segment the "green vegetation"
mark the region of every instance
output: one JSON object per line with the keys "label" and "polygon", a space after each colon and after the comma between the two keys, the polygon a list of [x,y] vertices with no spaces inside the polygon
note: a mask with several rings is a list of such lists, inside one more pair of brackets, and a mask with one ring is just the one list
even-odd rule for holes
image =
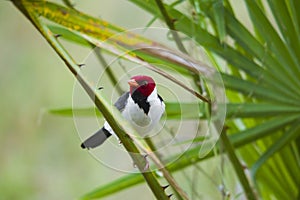
{"label": "green vegetation", "polygon": [[[168,49],[157,42],[137,34],[126,33],[121,34],[125,29],[104,20],[93,17],[77,10],[67,1],[63,1],[65,5],[43,1],[11,0],[14,4],[30,21],[60,57],[90,97],[95,103],[99,117],[104,116],[112,126],[141,173],[125,175],[121,178],[106,184],[83,195],[82,199],[98,198],[111,195],[145,181],[157,199],[169,199],[161,182],[171,186],[173,194],[179,199],[201,198],[194,189],[186,193],[186,185],[181,185],[175,174],[184,173],[184,170],[194,168],[197,173],[203,173],[197,164],[208,162],[213,158],[219,158],[227,154],[238,178],[238,185],[243,188],[243,193],[231,196],[220,190],[224,199],[238,198],[240,194],[249,199],[299,199],[300,171],[299,143],[300,121],[300,13],[295,10],[300,4],[298,0],[270,0],[266,1],[254,0],[243,0],[243,5],[247,10],[250,24],[240,19],[237,15],[232,2],[228,0],[178,0],[168,4],[158,0],[131,0],[129,1],[152,15],[154,20],[163,20],[170,29],[179,32],[171,32],[171,37],[181,53]],[[131,140],[126,133],[134,132],[120,116],[115,114],[114,108],[81,73],[81,68],[59,40],[64,39],[75,44],[89,48],[100,47],[104,54],[122,55],[122,59],[144,66],[178,85],[184,90],[198,98],[197,103],[166,102],[167,120],[196,120],[211,121],[216,126],[223,122],[213,118],[213,103],[222,98],[214,95],[210,87],[212,79],[206,79],[217,72],[202,62],[195,61],[189,55],[190,51],[183,41],[187,35],[204,48],[215,68],[219,70],[225,87],[228,102],[226,104],[227,110],[225,124],[220,140],[213,150],[204,157],[199,156],[199,151],[205,147],[203,137],[195,138],[194,143],[175,163],[172,158],[180,156],[175,154],[161,160],[158,155],[152,154],[149,146]],[[95,108],[67,108],[48,111],[53,114],[70,116],[75,112],[83,116],[95,115]],[[170,67],[194,83],[195,88],[189,87],[173,77],[172,73],[165,66]],[[152,172],[144,172],[145,161],[142,153],[147,153],[153,161]],[[157,51],[139,48],[142,47],[160,47]],[[192,64],[190,65],[177,59],[184,58]],[[114,70],[109,74],[114,84]],[[161,169],[163,176],[157,176],[157,169]],[[249,169],[250,174],[247,178],[245,169]],[[194,108],[199,108],[199,112],[194,112]],[[182,141],[176,145],[181,145],[187,141]],[[170,52],[170,56],[166,56],[165,52]],[[193,67],[195,63],[202,67]],[[207,89],[208,95],[202,91]]]}

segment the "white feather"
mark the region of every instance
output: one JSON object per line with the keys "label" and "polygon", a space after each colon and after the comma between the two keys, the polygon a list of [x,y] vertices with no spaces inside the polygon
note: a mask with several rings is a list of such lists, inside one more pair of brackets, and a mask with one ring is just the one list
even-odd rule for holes
{"label": "white feather", "polygon": [[[165,104],[158,97],[156,88],[154,88],[154,89],[147,99],[150,105],[148,115],[145,114],[143,110],[134,101],[131,97],[130,95],[129,95],[126,106],[122,113],[123,117],[129,121],[133,127],[139,134],[139,135],[143,137],[147,135],[158,123],[161,117],[165,111]],[[116,136],[109,124],[106,121],[104,124],[104,128],[110,132],[111,134]]]}

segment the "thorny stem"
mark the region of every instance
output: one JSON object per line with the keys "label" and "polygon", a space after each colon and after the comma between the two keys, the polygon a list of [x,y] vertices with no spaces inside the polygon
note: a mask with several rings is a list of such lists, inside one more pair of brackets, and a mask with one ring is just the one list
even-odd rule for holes
{"label": "thorny stem", "polygon": [[95,92],[95,89],[81,76],[80,69],[73,59],[65,50],[57,40],[57,39],[45,25],[41,23],[35,13],[29,13],[26,6],[23,4],[27,2],[25,1],[13,0],[14,5],[30,20],[37,29],[43,36],[56,52],[65,63],[72,73],[74,75],[90,97],[94,100],[97,107],[105,116],[108,122],[113,125],[112,127],[117,135],[132,158],[134,162],[138,167],[153,193],[157,199],[169,200],[169,197],[165,193],[164,189],[160,185],[157,179],[152,172],[144,172],[143,169],[145,165],[145,160],[143,156],[139,152],[137,148],[127,134],[118,124],[103,102]]}
{"label": "thorny stem", "polygon": [[184,46],[176,30],[174,25],[175,19],[171,19],[168,14],[161,0],[155,0],[158,7],[166,22],[167,26],[171,29],[171,33],[176,43],[176,44],[180,51],[186,54],[187,54],[187,51]]}
{"label": "thorny stem", "polygon": [[72,9],[74,9],[74,3],[70,3],[72,2],[69,0],[62,0],[64,4],[68,7]]}
{"label": "thorny stem", "polygon": [[[142,148],[144,152],[147,152],[146,156],[147,154],[147,157],[149,153],[153,154],[154,155],[150,155],[152,160],[153,160],[153,156],[157,157],[158,158],[154,160],[160,160],[158,161],[162,160],[159,158],[161,157],[156,151],[157,149],[152,141],[150,137],[148,137],[144,138],[144,139],[146,143],[149,147],[151,151],[150,153],[146,149]],[[183,199],[179,193],[177,192],[180,191],[182,191],[182,189],[180,188],[178,189],[172,185],[171,186],[176,196],[177,199],[178,197],[178,200],[183,200]],[[171,177],[173,180],[173,178],[170,173],[170,175],[167,177]],[[185,195],[186,195],[185,192],[183,192],[184,194]],[[159,170],[162,171],[162,170],[163,169]],[[186,197],[187,199],[187,196]]]}
{"label": "thorny stem", "polygon": [[[108,65],[108,64],[103,56],[101,52],[101,48],[100,47],[96,47],[94,53],[95,51],[95,54],[97,58],[102,65],[103,67],[106,71],[107,75],[109,76],[109,80],[111,80],[111,83],[115,86],[117,90],[120,95],[124,92],[118,83],[118,82],[113,72]],[[96,46],[92,44],[91,44],[94,48]]]}
{"label": "thorny stem", "polygon": [[173,177],[165,167],[163,163],[160,160],[155,154],[154,152],[150,151],[143,146],[138,140],[135,140],[135,142],[139,148],[141,148],[151,159],[155,164],[159,170],[163,173],[164,178],[168,181],[174,190],[176,190],[176,194],[177,192],[183,200],[187,200],[189,199],[187,195],[177,183]]}
{"label": "thorny stem", "polygon": [[227,154],[236,172],[242,186],[244,190],[246,196],[248,200],[255,200],[257,199],[254,193],[246,176],[244,172],[243,166],[241,164],[236,155],[234,151],[234,148],[229,139],[226,132],[226,128],[221,134],[220,136],[223,144],[227,152]]}

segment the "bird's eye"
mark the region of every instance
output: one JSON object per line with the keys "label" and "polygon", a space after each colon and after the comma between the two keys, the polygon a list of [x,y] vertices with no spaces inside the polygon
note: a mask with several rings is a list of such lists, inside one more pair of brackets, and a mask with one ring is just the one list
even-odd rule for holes
{"label": "bird's eye", "polygon": [[145,86],[149,83],[147,81],[143,81],[141,85],[144,86]]}

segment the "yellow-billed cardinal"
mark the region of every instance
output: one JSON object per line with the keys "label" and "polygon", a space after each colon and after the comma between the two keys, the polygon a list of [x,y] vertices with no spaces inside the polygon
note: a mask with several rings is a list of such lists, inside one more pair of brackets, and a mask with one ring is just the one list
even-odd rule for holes
{"label": "yellow-billed cardinal", "polygon": [[[128,82],[130,87],[130,91],[125,93],[116,101],[114,105],[131,124],[141,136],[144,136],[155,127],[158,123],[165,110],[165,105],[162,98],[158,95],[155,82],[151,77],[143,75],[139,75],[137,76],[133,76]],[[100,145],[109,137],[115,134],[109,124],[105,122],[103,127],[99,130],[93,135],[84,141],[81,145],[82,148],[88,148],[86,149],[94,148]]]}

